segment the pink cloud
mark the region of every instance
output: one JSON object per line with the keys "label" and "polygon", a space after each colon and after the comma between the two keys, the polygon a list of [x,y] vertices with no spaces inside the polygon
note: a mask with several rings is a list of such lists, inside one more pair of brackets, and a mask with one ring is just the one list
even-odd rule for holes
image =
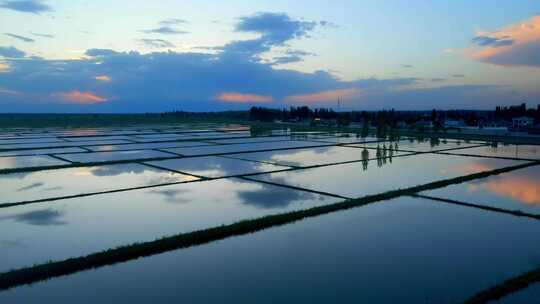
{"label": "pink cloud", "polygon": [[96,95],[91,92],[83,92],[75,90],[68,92],[61,92],[53,93],[52,95],[59,98],[64,101],[71,103],[82,104],[93,104],[102,103],[108,100],[103,97]]}
{"label": "pink cloud", "polygon": [[339,89],[322,91],[314,93],[309,94],[295,95],[286,96],[285,101],[294,102],[310,103],[325,102],[332,102],[337,100],[338,98],[345,99],[358,96],[361,91],[356,88],[349,88],[345,89]]}
{"label": "pink cloud", "polygon": [[520,23],[508,26],[492,32],[478,32],[476,37],[472,40],[478,44],[464,51],[470,57],[479,61],[505,66],[540,66],[540,16],[535,16]]}
{"label": "pink cloud", "polygon": [[469,191],[477,191],[479,187],[502,196],[506,196],[524,203],[532,205],[540,205],[540,181],[534,179],[528,176],[518,176],[510,174],[510,175],[501,176],[500,178],[488,180],[489,181],[476,185],[476,184],[469,186]]}
{"label": "pink cloud", "polygon": [[217,100],[225,102],[240,103],[268,103],[274,101],[274,99],[272,96],[268,96],[253,94],[247,94],[235,92],[224,92],[219,94],[216,98]]}

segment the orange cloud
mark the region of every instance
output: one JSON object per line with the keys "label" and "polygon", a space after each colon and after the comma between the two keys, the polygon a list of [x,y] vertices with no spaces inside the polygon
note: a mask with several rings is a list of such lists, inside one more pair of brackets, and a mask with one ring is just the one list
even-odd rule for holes
{"label": "orange cloud", "polygon": [[360,90],[356,88],[349,88],[345,89],[339,89],[323,91],[315,93],[310,94],[298,95],[293,95],[285,97],[285,101],[294,102],[310,103],[323,102],[331,102],[335,101],[339,98],[344,99],[354,97],[360,95]]}
{"label": "orange cloud", "polygon": [[7,63],[0,62],[0,73],[6,72],[10,71],[11,68],[9,64]]}
{"label": "orange cloud", "polygon": [[83,92],[76,90],[68,92],[60,92],[52,94],[52,95],[61,99],[67,102],[81,104],[94,104],[101,103],[107,101],[107,99],[103,97],[98,96],[91,92]]}
{"label": "orange cloud", "polygon": [[112,78],[106,75],[101,75],[93,77],[93,79],[100,81],[106,82],[110,82],[112,79]]}
{"label": "orange cloud", "polygon": [[508,175],[509,176],[493,179],[482,184],[470,186],[468,191],[476,191],[480,189],[484,189],[502,196],[506,196],[526,204],[536,205],[540,205],[540,180],[529,177],[522,176]]}
{"label": "orange cloud", "polygon": [[226,102],[241,103],[266,103],[274,101],[274,99],[272,96],[268,96],[252,94],[246,94],[235,92],[223,92],[216,97],[216,99],[222,101]]}
{"label": "orange cloud", "polygon": [[505,27],[493,32],[478,32],[474,39],[479,45],[468,49],[464,52],[472,58],[481,61],[505,66],[510,65],[540,66],[540,16],[535,16],[521,23]]}
{"label": "orange cloud", "polygon": [[464,175],[474,174],[475,173],[493,170],[494,168],[491,166],[480,161],[481,162],[477,162],[466,164],[460,165],[456,165],[449,168],[440,170],[441,175],[446,175],[449,173],[456,173]]}

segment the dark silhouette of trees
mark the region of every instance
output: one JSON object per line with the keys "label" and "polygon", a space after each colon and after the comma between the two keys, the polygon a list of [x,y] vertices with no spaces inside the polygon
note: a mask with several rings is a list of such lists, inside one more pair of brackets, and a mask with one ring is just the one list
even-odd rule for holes
{"label": "dark silhouette of trees", "polygon": [[362,151],[361,155],[362,157],[362,166],[364,171],[367,170],[368,166],[369,154],[369,152],[367,148],[364,148]]}

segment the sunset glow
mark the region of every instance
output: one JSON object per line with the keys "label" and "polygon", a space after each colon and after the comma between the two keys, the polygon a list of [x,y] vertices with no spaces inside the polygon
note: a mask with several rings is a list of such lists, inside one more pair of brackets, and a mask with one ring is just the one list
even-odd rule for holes
{"label": "sunset glow", "polygon": [[259,95],[255,94],[248,94],[233,92],[225,92],[218,95],[216,99],[220,101],[226,102],[239,103],[268,103],[274,101],[274,98],[270,96]]}
{"label": "sunset glow", "polygon": [[53,96],[59,98],[64,101],[77,104],[95,104],[105,102],[108,100],[103,97],[98,96],[91,92],[83,92],[76,90],[68,92],[62,92],[54,93]]}
{"label": "sunset glow", "polygon": [[535,205],[540,205],[540,180],[525,176],[518,176],[510,174],[499,178],[495,178],[483,183],[473,184],[469,189],[469,191],[487,190],[488,191],[504,197],[508,197],[519,201],[526,204]]}

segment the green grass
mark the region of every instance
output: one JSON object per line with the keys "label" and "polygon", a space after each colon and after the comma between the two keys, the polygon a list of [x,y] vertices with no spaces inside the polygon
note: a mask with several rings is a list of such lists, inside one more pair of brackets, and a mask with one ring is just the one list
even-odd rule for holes
{"label": "green grass", "polygon": [[531,162],[523,164],[492,170],[426,184],[404,189],[395,190],[356,199],[347,200],[333,204],[253,219],[241,221],[233,224],[169,236],[152,241],[127,245],[87,255],[10,271],[0,274],[0,289],[8,289],[16,286],[33,283],[86,270],[128,261],[177,249],[200,245],[234,236],[249,234],[268,228],[292,223],[307,218],[344,210],[394,198],[405,195],[411,195],[423,191],[434,189],[503,173],[540,164],[540,162]]}

